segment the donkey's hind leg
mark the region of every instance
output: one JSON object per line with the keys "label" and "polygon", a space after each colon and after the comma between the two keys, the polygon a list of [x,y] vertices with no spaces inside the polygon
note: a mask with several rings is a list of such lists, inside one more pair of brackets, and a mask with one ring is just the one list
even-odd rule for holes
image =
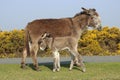
{"label": "donkey's hind leg", "polygon": [[39,71],[40,70],[38,64],[37,58],[38,48],[38,44],[33,44],[32,47],[31,51],[31,55],[33,60],[33,64],[35,68],[36,71]]}
{"label": "donkey's hind leg", "polygon": [[25,69],[26,65],[25,66],[25,61],[27,56],[27,52],[26,47],[23,51],[21,64],[21,68]]}

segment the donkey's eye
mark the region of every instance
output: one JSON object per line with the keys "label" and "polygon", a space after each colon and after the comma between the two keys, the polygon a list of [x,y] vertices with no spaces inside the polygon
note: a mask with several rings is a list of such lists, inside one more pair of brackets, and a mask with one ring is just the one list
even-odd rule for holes
{"label": "donkey's eye", "polygon": [[44,41],[39,41],[38,44],[40,44]]}
{"label": "donkey's eye", "polygon": [[91,19],[94,19],[94,17],[91,17]]}

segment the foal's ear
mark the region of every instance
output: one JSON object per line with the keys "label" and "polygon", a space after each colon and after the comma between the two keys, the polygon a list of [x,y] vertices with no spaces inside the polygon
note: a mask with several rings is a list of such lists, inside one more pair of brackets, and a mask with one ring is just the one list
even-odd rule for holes
{"label": "foal's ear", "polygon": [[51,34],[47,33],[46,32],[46,37],[50,38],[51,36],[52,38]]}
{"label": "foal's ear", "polygon": [[45,32],[46,33],[42,34],[41,38],[42,36],[42,40],[43,39],[48,37],[49,38],[52,36],[50,34]]}
{"label": "foal's ear", "polygon": [[46,35],[44,33],[43,35],[42,33],[41,38],[44,39]]}
{"label": "foal's ear", "polygon": [[47,34],[46,31],[45,33],[41,35],[42,40],[43,39],[46,38]]}

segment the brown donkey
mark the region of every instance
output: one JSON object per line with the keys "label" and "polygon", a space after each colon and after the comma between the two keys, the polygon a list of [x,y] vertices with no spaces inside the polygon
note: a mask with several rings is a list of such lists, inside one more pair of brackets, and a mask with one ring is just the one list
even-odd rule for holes
{"label": "brown donkey", "polygon": [[[82,8],[83,11],[77,14],[73,17],[69,18],[53,19],[44,19],[36,20],[32,22],[28,23],[27,27],[25,29],[25,48],[24,48],[22,60],[21,65],[22,68],[25,68],[25,61],[27,54],[31,54],[32,58],[33,58],[33,62],[36,70],[39,70],[37,59],[37,54],[39,47],[38,43],[40,39],[45,32],[48,33],[49,33],[55,38],[60,37],[58,38],[68,37],[66,36],[73,37],[74,37],[76,42],[77,43],[80,38],[81,34],[86,30],[88,26],[93,28],[96,29],[100,30],[102,28],[101,23],[100,17],[96,11],[95,9],[88,9]],[[79,56],[81,57],[81,56],[78,52],[72,52],[76,55],[72,55],[73,58],[71,59],[76,59],[78,55]],[[76,51],[77,51],[77,46],[78,46],[76,43],[75,47]],[[82,62],[82,60],[79,61]],[[57,53],[56,51],[55,54]],[[72,61],[71,62],[72,64]]]}

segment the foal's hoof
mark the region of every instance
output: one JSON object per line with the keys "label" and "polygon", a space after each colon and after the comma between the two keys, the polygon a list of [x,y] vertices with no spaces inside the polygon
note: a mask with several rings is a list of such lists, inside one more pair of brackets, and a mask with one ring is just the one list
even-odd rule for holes
{"label": "foal's hoof", "polygon": [[53,72],[56,72],[56,69],[53,69]]}
{"label": "foal's hoof", "polygon": [[53,69],[53,72],[57,72],[55,71],[59,72],[60,71],[59,67],[58,69]]}
{"label": "foal's hoof", "polygon": [[61,71],[59,70],[61,69],[56,69],[57,72]]}
{"label": "foal's hoof", "polygon": [[69,67],[69,71],[72,71],[71,67],[70,69]]}

